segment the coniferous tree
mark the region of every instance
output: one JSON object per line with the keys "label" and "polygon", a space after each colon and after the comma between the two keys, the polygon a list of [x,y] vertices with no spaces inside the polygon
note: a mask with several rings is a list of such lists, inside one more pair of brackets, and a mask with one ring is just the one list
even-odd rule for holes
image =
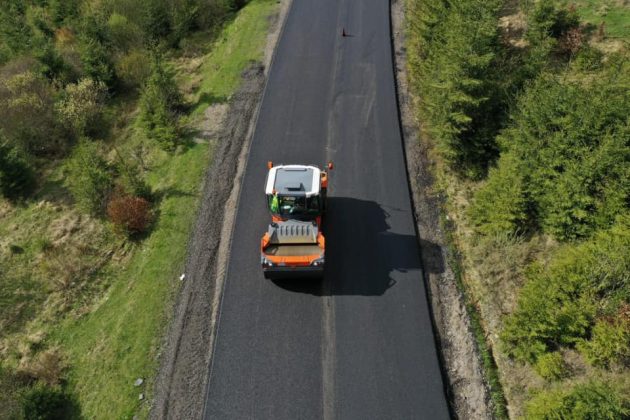
{"label": "coniferous tree", "polygon": [[32,189],[34,185],[34,176],[32,171],[25,158],[20,153],[18,149],[9,145],[0,135],[0,193],[5,197],[12,199],[26,196]]}
{"label": "coniferous tree", "polygon": [[179,141],[179,133],[177,112],[181,104],[181,97],[171,71],[164,64],[161,57],[155,54],[152,72],[142,91],[140,102],[140,121],[147,137],[158,142],[166,150],[173,150]]}

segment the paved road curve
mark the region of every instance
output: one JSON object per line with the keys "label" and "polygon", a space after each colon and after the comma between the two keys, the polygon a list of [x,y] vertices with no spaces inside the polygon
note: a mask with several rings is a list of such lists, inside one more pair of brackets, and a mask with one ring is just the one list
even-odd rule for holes
{"label": "paved road curve", "polygon": [[[389,4],[387,0],[294,0],[279,44],[262,104],[242,188],[207,393],[205,419],[377,419],[448,418],[448,410],[432,332],[406,178],[395,96],[389,28]],[[335,163],[330,185],[329,212],[325,228],[327,240],[327,270],[324,282],[286,281],[264,281],[259,263],[259,240],[269,220],[263,193],[267,160],[279,163]],[[342,27],[350,36],[341,38]]]}

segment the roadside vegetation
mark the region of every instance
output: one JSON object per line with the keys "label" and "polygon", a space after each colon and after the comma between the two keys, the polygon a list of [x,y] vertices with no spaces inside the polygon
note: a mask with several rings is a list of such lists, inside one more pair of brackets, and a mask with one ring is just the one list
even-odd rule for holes
{"label": "roadside vegetation", "polygon": [[[129,418],[147,415],[161,337],[173,302],[204,175],[216,140],[208,126],[219,126],[222,121],[208,121],[207,107],[226,104],[239,85],[241,73],[251,62],[261,60],[269,19],[277,4],[270,0],[172,0],[41,1],[11,0],[0,6],[0,263],[0,418]],[[133,386],[137,378],[143,378],[143,383]]]}
{"label": "roadside vegetation", "polygon": [[[630,6],[625,2],[600,0],[571,2],[482,0],[407,0],[408,64],[418,117],[426,141],[430,141],[440,190],[447,195],[447,212],[454,227],[452,238],[460,252],[464,293],[480,314],[481,344],[493,354],[502,388],[493,383],[495,414],[500,417],[551,418],[622,418],[630,416],[630,93]],[[485,365],[492,371],[493,362]]]}

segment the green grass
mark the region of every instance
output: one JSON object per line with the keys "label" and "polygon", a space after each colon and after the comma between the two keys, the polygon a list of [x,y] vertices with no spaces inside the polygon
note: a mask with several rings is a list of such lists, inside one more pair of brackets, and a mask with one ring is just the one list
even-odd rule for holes
{"label": "green grass", "polygon": [[[147,415],[149,405],[138,400],[139,393],[151,394],[151,387],[157,366],[156,353],[179,282],[177,279],[183,266],[188,238],[198,204],[202,178],[211,153],[208,144],[197,144],[172,158],[159,152],[157,162],[147,178],[152,188],[163,193],[163,198],[159,205],[159,219],[151,235],[136,247],[127,268],[117,270],[107,270],[112,286],[96,310],[78,319],[67,319],[58,326],[53,336],[53,341],[60,343],[70,362],[69,390],[79,401],[83,415],[87,418],[131,418],[135,414]],[[203,77],[199,92],[199,98],[218,97],[228,98],[238,87],[241,73],[251,61],[260,60],[268,26],[268,17],[276,7],[276,1],[254,0],[238,13],[234,20],[227,25],[201,67]],[[201,99],[193,112],[199,114],[210,103]],[[148,378],[143,387],[135,388],[132,383],[139,377]]]}
{"label": "green grass", "polygon": [[35,258],[39,251],[37,244],[37,238],[43,237],[49,222],[55,216],[55,212],[50,207],[40,208],[33,204],[0,218],[0,235],[3,251],[0,255],[0,327],[0,337],[20,329],[36,315],[38,307],[45,301],[48,287],[41,278],[33,273],[29,262]]}
{"label": "green grass", "polygon": [[95,311],[78,320],[68,320],[61,325],[55,336],[71,360],[70,387],[81,403],[83,415],[89,418],[130,418],[138,409],[138,394],[146,391],[131,386],[137,377],[152,378],[155,368],[155,353],[172,298],[173,291],[177,289],[177,278],[184,259],[188,237],[198,201],[200,182],[208,160],[209,149],[208,145],[196,145],[183,153],[166,160],[149,178],[149,182],[156,191],[168,191],[159,206],[159,219],[151,236],[138,246],[127,268],[113,274],[112,286],[102,305]]}
{"label": "green grass", "polygon": [[[86,304],[96,293],[102,283],[78,281],[74,284],[71,292],[69,286],[62,283],[62,271],[66,266],[84,272],[91,267],[97,266],[105,254],[109,253],[116,244],[116,240],[106,227],[87,218],[59,203],[47,201],[43,199],[12,208],[0,218],[0,308],[0,339],[11,341],[11,335],[24,331],[26,327],[39,327],[30,323],[38,323],[43,306],[54,306],[57,313],[65,311],[70,313],[77,305]],[[40,191],[39,198],[47,197],[47,191]],[[82,296],[76,295],[75,290],[81,290]],[[79,252],[81,261],[75,259]]]}
{"label": "green grass", "polygon": [[575,4],[579,15],[586,22],[595,26],[599,26],[603,22],[605,22],[605,33],[607,37],[614,38],[621,38],[626,40],[630,38],[630,5],[624,5],[622,1],[616,0],[563,0],[558,3],[566,7],[571,4]]}
{"label": "green grass", "polygon": [[224,30],[218,37],[212,49],[200,70],[203,76],[202,82],[196,96],[196,103],[193,110],[194,116],[202,113],[210,104],[226,102],[237,89],[241,81],[241,73],[250,63],[261,60],[263,55],[263,48],[266,42],[266,36],[269,24],[268,18],[277,3],[272,0],[257,0],[248,4]]}

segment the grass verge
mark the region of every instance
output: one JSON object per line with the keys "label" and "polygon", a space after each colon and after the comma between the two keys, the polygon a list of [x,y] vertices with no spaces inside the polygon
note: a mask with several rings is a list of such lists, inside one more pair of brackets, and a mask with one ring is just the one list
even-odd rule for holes
{"label": "grass verge", "polygon": [[[486,332],[483,326],[480,312],[474,300],[471,292],[463,279],[464,273],[459,250],[456,243],[455,234],[455,228],[450,221],[443,217],[441,219],[442,230],[445,234],[446,245],[447,243],[449,259],[448,263],[453,271],[458,289],[463,297],[467,314],[470,320],[477,349],[481,358],[485,377],[488,384],[494,417],[497,419],[508,419],[507,403],[499,375],[498,367],[496,365],[491,346],[486,339]],[[444,216],[444,212],[440,213]]]}
{"label": "grass verge", "polygon": [[217,40],[200,69],[202,77],[200,85],[196,95],[196,103],[192,111],[192,115],[199,115],[211,104],[226,102],[237,89],[240,84],[242,71],[251,63],[262,60],[264,47],[269,26],[269,19],[278,2],[271,0],[255,0],[248,4],[230,24],[224,30]]}

